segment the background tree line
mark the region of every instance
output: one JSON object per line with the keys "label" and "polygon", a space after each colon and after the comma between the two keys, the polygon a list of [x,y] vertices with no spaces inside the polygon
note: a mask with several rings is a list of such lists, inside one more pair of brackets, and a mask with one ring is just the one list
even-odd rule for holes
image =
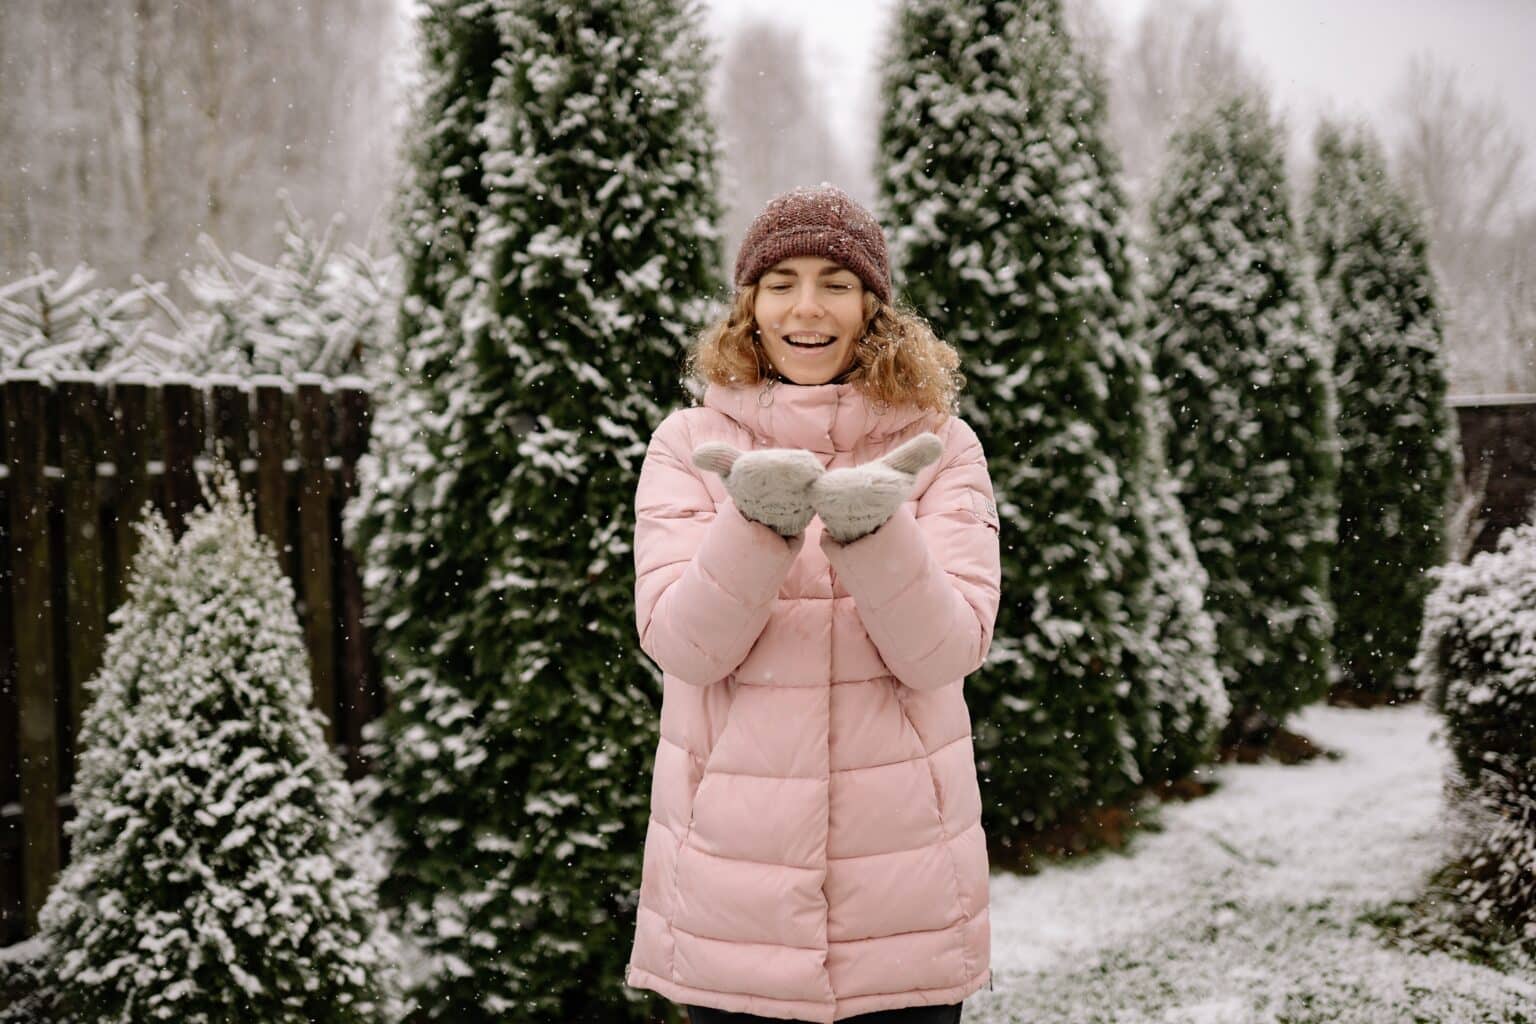
{"label": "background tree line", "polygon": [[0,278],[29,272],[29,252],[61,270],[85,260],[112,286],[125,287],[133,276],[176,282],[176,270],[197,254],[196,238],[205,232],[225,247],[270,261],[281,243],[272,226],[284,216],[274,196],[284,187],[302,212],[323,222],[339,211],[349,218],[348,240],[363,238],[392,185],[402,93],[401,59],[410,38],[403,10],[377,0],[283,0],[255,5],[226,0],[185,3],[170,0],[9,0],[0,7],[0,180]]}
{"label": "background tree line", "polygon": [[[349,215],[342,241],[361,241],[386,204],[398,167],[398,137],[414,60],[406,5],[368,0],[288,0],[253,6],[228,1],[110,0],[100,3],[12,0],[0,7],[0,155],[9,171],[0,181],[0,279],[24,274],[31,251],[60,269],[85,260],[112,286],[126,286],[132,274],[173,282],[205,231],[226,248],[266,260],[275,257],[276,188],[286,186],[303,215],[324,221],[337,211]],[[1405,72],[1388,125],[1393,171],[1423,202],[1430,228],[1433,264],[1444,294],[1451,391],[1456,394],[1536,391],[1536,210],[1520,192],[1528,155],[1501,98],[1471,95],[1452,68],[1422,57]],[[865,203],[873,199],[873,111],[867,118],[870,140],[840,138],[825,111],[826,95],[799,29],[756,15],[735,23],[713,71],[709,105],[721,128],[725,254],[769,195],[793,185],[834,179]],[[1175,119],[1199,98],[1234,84],[1261,85],[1261,74],[1241,48],[1228,8],[1219,0],[1159,0],[1126,38],[1118,37],[1093,0],[1077,0],[1066,7],[1073,32],[1110,70],[1110,133],[1123,160],[1125,186],[1139,215]],[[1308,146],[1292,144],[1288,160],[1307,161]]]}

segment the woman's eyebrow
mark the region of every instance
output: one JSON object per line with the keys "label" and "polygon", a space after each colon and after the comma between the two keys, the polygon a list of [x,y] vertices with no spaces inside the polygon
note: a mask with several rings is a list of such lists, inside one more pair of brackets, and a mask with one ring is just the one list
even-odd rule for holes
{"label": "woman's eyebrow", "polygon": [[[820,271],[819,276],[828,276],[840,273],[853,273],[846,268],[838,266],[824,268]],[[796,270],[786,268],[782,269],[777,268],[768,270],[766,275],[780,275],[794,277],[799,276]]]}

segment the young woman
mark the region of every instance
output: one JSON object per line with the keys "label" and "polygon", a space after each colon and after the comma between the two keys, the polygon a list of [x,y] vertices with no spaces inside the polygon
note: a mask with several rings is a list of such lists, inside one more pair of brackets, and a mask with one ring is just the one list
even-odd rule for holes
{"label": "young woman", "polygon": [[955,1023],[964,997],[989,984],[988,864],[963,678],[983,663],[1000,599],[998,520],[983,452],[971,428],[953,414],[959,356],[918,318],[893,308],[887,251],[879,224],[843,191],[824,185],[778,195],[751,225],[736,261],[734,308],[691,353],[691,372],[705,387],[701,406],[674,412],[657,429],[646,454],[636,494],[636,620],[642,649],[663,669],[663,702],[634,945],[626,981],[685,1005],[693,1024],[760,1021]]}

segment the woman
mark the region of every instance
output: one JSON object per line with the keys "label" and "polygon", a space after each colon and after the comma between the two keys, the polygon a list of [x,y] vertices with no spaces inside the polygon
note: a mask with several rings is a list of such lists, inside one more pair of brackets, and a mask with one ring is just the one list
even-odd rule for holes
{"label": "woman", "polygon": [[634,945],[626,981],[685,1005],[693,1024],[756,1021],[954,1022],[965,997],[990,982],[987,854],[962,680],[987,654],[999,599],[998,521],[983,453],[973,431],[953,413],[958,356],[915,317],[893,309],[885,240],[875,219],[839,189],[824,185],[778,195],[750,226],[736,261],[734,310],[707,332],[691,358],[691,373],[707,385],[701,406],[672,413],[657,429],[646,453],[636,497],[636,619],[642,648],[663,670],[663,702]]}

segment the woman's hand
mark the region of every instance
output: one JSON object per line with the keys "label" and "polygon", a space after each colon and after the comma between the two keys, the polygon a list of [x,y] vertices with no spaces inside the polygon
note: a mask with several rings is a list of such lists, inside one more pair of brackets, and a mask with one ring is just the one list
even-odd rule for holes
{"label": "woman's hand", "polygon": [[934,433],[923,433],[909,440],[879,459],[857,467],[831,470],[821,474],[810,484],[810,500],[826,531],[834,540],[845,544],[876,530],[890,518],[910,494],[918,472],[938,460],[943,452],[943,442]]}
{"label": "woman's hand", "polygon": [[736,506],[743,516],[768,526],[788,539],[802,533],[814,514],[810,498],[810,487],[825,471],[816,455],[802,449],[767,449],[744,453],[724,442],[707,442],[694,449],[693,462],[698,468],[718,474]]}

